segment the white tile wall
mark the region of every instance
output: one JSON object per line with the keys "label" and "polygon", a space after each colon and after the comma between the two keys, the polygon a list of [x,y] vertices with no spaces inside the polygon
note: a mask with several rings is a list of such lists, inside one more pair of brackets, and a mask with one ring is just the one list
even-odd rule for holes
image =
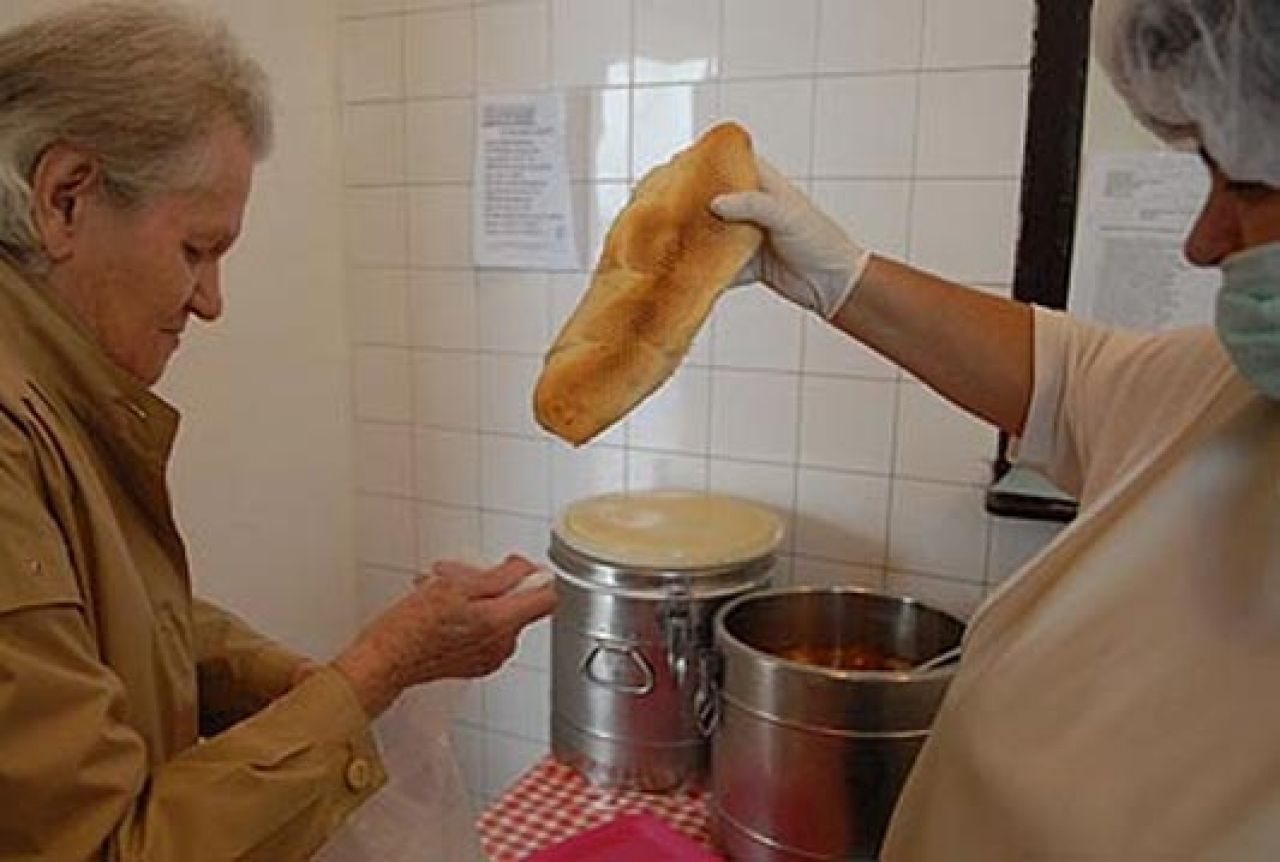
{"label": "white tile wall", "polygon": [[744,369],[792,371],[798,368],[802,352],[804,312],[767,290],[732,290],[718,304],[715,313],[717,323],[711,357],[716,366]]}
{"label": "white tile wall", "polygon": [[652,396],[635,411],[628,424],[629,442],[633,447],[699,454],[706,452],[710,436],[711,394],[711,374],[709,368],[692,365],[687,365],[680,369]]}
{"label": "white tile wall", "polygon": [[892,463],[894,446],[894,418],[898,389],[895,383],[844,378],[809,376],[803,382],[800,430],[799,462],[806,466],[871,473],[884,473],[884,465]]}
{"label": "white tile wall", "polygon": [[814,67],[815,46],[818,28],[818,0],[733,0],[723,4],[723,32],[724,72],[727,77],[756,77],[810,74]]}
{"label": "white tile wall", "polygon": [[686,146],[696,138],[698,130],[714,122],[719,116],[719,87],[712,84],[678,84],[638,87],[633,91],[632,176],[640,179],[650,168],[665,161],[676,151]]}
{"label": "white tile wall", "polygon": [[[921,78],[919,131],[916,170],[918,176],[1005,177],[1017,175],[1022,159],[1027,77],[1024,71],[1015,69],[945,72],[925,75]],[[974,117],[982,117],[982,122],[975,122]]]}
{"label": "white tile wall", "polygon": [[550,25],[546,0],[534,0],[534,2],[507,2],[478,6],[474,11],[477,31],[476,50],[476,87],[482,90],[527,90],[544,88],[550,81]]}
{"label": "white tile wall", "polygon": [[419,428],[415,436],[416,493],[417,499],[459,507],[475,507],[479,502],[480,451],[478,438],[473,433],[426,428]]}
{"label": "white tile wall", "polygon": [[800,378],[793,374],[715,369],[712,373],[712,398],[710,440],[710,454],[725,457],[786,463],[794,460],[799,432],[798,425]]}
{"label": "white tile wall", "polygon": [[405,89],[410,98],[425,98],[473,93],[475,87],[476,41],[476,22],[471,10],[466,8],[454,8],[408,16],[405,23],[406,71]]}
{"label": "white tile wall", "polygon": [[876,249],[880,253],[901,259],[906,257],[909,248],[913,186],[911,182],[904,180],[835,180],[819,179],[814,182],[812,191],[815,201],[865,247]]}
{"label": "white tile wall", "polygon": [[442,98],[409,103],[405,120],[405,137],[408,150],[414,157],[406,165],[408,181],[414,183],[469,183],[472,175],[474,131],[473,115],[475,102],[466,98]]}
{"label": "white tile wall", "polygon": [[[777,508],[790,525],[779,578],[802,583],[862,585],[905,592],[965,613],[1055,533],[1053,528],[990,519],[981,507],[995,436],[881,358],[758,287],[734,290],[721,302],[682,369],[626,421],[583,450],[573,450],[544,436],[530,418],[529,397],[543,350],[580,297],[604,236],[634,182],[721,117],[735,117],[752,128],[758,148],[869,248],[999,291],[1012,275],[1033,0],[345,0],[340,4],[345,111],[347,252],[356,392],[359,537],[369,603],[390,595],[415,570],[442,556],[544,555],[550,521],[565,502],[609,489],[681,486],[742,494]],[[476,93],[564,89],[569,104],[569,161],[583,256],[581,272],[475,271],[470,262],[470,193]],[[550,628],[542,623],[526,636],[509,668],[470,689],[454,735],[473,797],[483,804],[546,751]]]}
{"label": "white tile wall", "polygon": [[1026,66],[1030,58],[1030,35],[1034,21],[1035,0],[926,0],[923,65],[928,68],[952,67]]}
{"label": "white tile wall", "polygon": [[822,0],[817,68],[820,73],[841,74],[914,70],[920,63],[924,0]]}
{"label": "white tile wall", "polygon": [[553,84],[558,87],[620,85],[631,83],[631,0],[551,0],[551,15],[553,63]]}
{"label": "white tile wall", "polygon": [[626,454],[624,448],[600,445],[577,450],[559,446],[553,447],[551,455],[551,503],[553,511],[557,511],[573,501],[598,494],[612,492],[626,485]]}
{"label": "white tile wall", "polygon": [[346,103],[375,99],[397,99],[404,93],[404,21],[398,17],[377,17],[345,22],[341,34],[342,94]]}
{"label": "white tile wall", "polygon": [[412,433],[409,427],[404,425],[381,425],[370,422],[360,423],[356,436],[356,455],[357,489],[362,492],[407,498],[414,494]]}
{"label": "white tile wall", "polygon": [[792,177],[806,177],[810,174],[811,160],[810,130],[813,116],[814,92],[812,81],[806,78],[728,81],[722,85],[722,118],[735,120],[751,130],[754,144],[762,152],[767,153],[771,163],[786,175]]}
{"label": "white tile wall", "polygon": [[404,181],[405,175],[405,107],[402,102],[351,104],[343,116],[345,181],[352,186],[380,184],[386,185]]}
{"label": "white tile wall", "polygon": [[406,356],[402,350],[378,347],[356,348],[354,375],[356,418],[362,421],[397,423],[407,423],[411,417],[410,371]]}
{"label": "white tile wall", "polygon": [[348,317],[352,340],[356,345],[405,345],[410,337],[410,324],[405,314],[409,293],[409,274],[406,270],[366,268],[347,274]]}
{"label": "white tile wall", "polygon": [[719,70],[721,0],[635,0],[635,45],[634,78],[637,83],[696,81],[717,77]]}
{"label": "white tile wall", "polygon": [[363,269],[374,267],[405,267],[408,262],[407,246],[408,224],[408,195],[404,188],[349,188],[345,198],[346,254],[349,265]]}
{"label": "white tile wall", "polygon": [[568,160],[571,177],[576,180],[604,180],[627,181],[630,171],[631,125],[631,90],[624,88],[567,88],[566,95],[569,106],[570,138]]}
{"label": "white tile wall", "polygon": [[958,280],[982,284],[1010,284],[1013,276],[1019,183],[1011,180],[966,180],[920,181],[915,184],[910,257],[913,263],[925,269],[945,273]]}
{"label": "white tile wall", "polygon": [[[474,272],[464,269],[455,270],[434,269],[413,271],[409,280],[408,328],[413,347],[460,350],[474,350],[477,344],[478,328],[477,293]],[[405,305],[399,308],[400,319],[405,320]]]}
{"label": "white tile wall", "polygon": [[814,172],[821,177],[908,177],[911,173],[916,143],[917,105],[920,84],[918,75],[897,73],[871,76],[821,78],[816,84],[816,111],[814,133]]}

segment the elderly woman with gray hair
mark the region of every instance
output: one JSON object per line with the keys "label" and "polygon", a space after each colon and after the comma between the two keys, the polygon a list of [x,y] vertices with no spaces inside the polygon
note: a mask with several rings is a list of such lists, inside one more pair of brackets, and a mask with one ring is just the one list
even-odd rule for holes
{"label": "elderly woman with gray hair", "polygon": [[974,291],[866,251],[767,165],[761,165],[763,190],[720,198],[712,206],[725,219],[756,222],[768,240],[740,280],[760,281],[911,370],[941,394],[1017,437],[1017,456],[1081,498],[1081,517],[980,608],[970,623],[963,660],[890,824],[884,861],[1280,859],[1280,414],[1280,5],[1273,0],[1098,0],[1095,6],[1096,51],[1137,117],[1170,142],[1198,148],[1212,183],[1201,213],[1185,242],[1187,259],[1222,272],[1215,325],[1155,335],[1119,331]]}
{"label": "elderly woman with gray hair", "polygon": [[100,3],[61,12],[0,36],[0,800],[0,859],[284,860],[306,858],[384,779],[368,724],[410,686],[434,679],[488,674],[510,655],[521,627],[549,612],[556,600],[550,587],[510,592],[534,567],[516,557],[487,572],[447,561],[365,629],[334,661],[320,666],[268,641],[227,613],[192,597],[185,551],[171,512],[164,476],[179,417],[152,392],[191,317],[210,323],[222,312],[219,262],[238,237],[255,164],[270,148],[271,114],[263,76],[220,25],[172,7],[150,3]]}

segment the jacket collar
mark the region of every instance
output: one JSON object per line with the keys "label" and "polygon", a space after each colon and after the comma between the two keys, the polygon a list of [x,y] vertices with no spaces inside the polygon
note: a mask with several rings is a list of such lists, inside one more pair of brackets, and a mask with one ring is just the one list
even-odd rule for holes
{"label": "jacket collar", "polygon": [[16,361],[23,365],[30,384],[69,411],[116,457],[125,456],[133,463],[123,466],[141,466],[149,473],[164,469],[177,432],[180,417],[174,408],[116,365],[88,332],[49,291],[44,283],[22,273],[12,262],[0,254],[0,342],[12,346]]}

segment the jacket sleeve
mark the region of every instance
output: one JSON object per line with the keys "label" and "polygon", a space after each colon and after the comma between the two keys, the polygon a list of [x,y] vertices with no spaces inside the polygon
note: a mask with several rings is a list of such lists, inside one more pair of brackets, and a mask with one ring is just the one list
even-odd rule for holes
{"label": "jacket sleeve", "polygon": [[[0,859],[10,862],[106,860],[121,862],[221,862],[225,860],[304,860],[385,780],[367,717],[343,675],[327,667],[250,717],[163,762],[129,721],[130,709],[122,681],[100,655],[91,598],[80,587],[61,531],[47,508],[40,476],[18,435],[0,433]],[[244,672],[229,673],[265,695],[278,688],[277,660],[249,661]]]}
{"label": "jacket sleeve", "polygon": [[206,601],[196,599],[193,604],[192,615],[198,675],[201,731],[204,736],[213,735],[258,712],[290,689],[294,674],[304,658],[255,631],[240,618]]}
{"label": "jacket sleeve", "polygon": [[365,716],[343,676],[326,667],[252,717],[160,764],[150,765],[144,741],[126,722],[127,706],[119,681],[96,657],[88,627],[78,606],[62,604],[24,609],[0,615],[0,799],[0,858],[7,860],[81,860],[102,858],[127,862],[306,859],[385,779]]}

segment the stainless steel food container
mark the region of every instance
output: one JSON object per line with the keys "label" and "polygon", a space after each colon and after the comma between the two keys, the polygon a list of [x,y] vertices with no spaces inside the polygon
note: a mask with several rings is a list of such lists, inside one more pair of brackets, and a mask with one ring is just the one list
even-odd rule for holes
{"label": "stainless steel food container", "polygon": [[741,862],[801,862],[875,859],[902,785],[927,735],[955,669],[951,665],[923,672],[838,670],[778,657],[800,646],[862,644],[915,665],[959,645],[964,625],[953,617],[909,599],[860,590],[791,588],[761,591],[724,605],[715,622],[715,644],[724,663],[719,722],[714,736],[710,806],[713,835],[731,859]]}
{"label": "stainless steel food container", "polygon": [[[645,512],[633,516],[622,508],[623,537],[613,552],[608,546],[585,549],[561,520],[553,531],[549,556],[556,570],[559,601],[552,628],[552,750],[556,758],[577,768],[596,784],[658,792],[704,784],[709,766],[709,736],[715,717],[716,660],[712,648],[712,625],[716,611],[729,600],[767,585],[775,563],[774,552],[781,535],[780,523],[770,514],[761,524],[777,524],[766,542],[754,542],[755,552],[742,558],[697,565],[644,565],[644,561],[680,562],[679,548],[645,555],[628,546],[627,535],[644,533],[654,527]],[[653,501],[653,495],[642,495],[637,502],[642,508]]]}

